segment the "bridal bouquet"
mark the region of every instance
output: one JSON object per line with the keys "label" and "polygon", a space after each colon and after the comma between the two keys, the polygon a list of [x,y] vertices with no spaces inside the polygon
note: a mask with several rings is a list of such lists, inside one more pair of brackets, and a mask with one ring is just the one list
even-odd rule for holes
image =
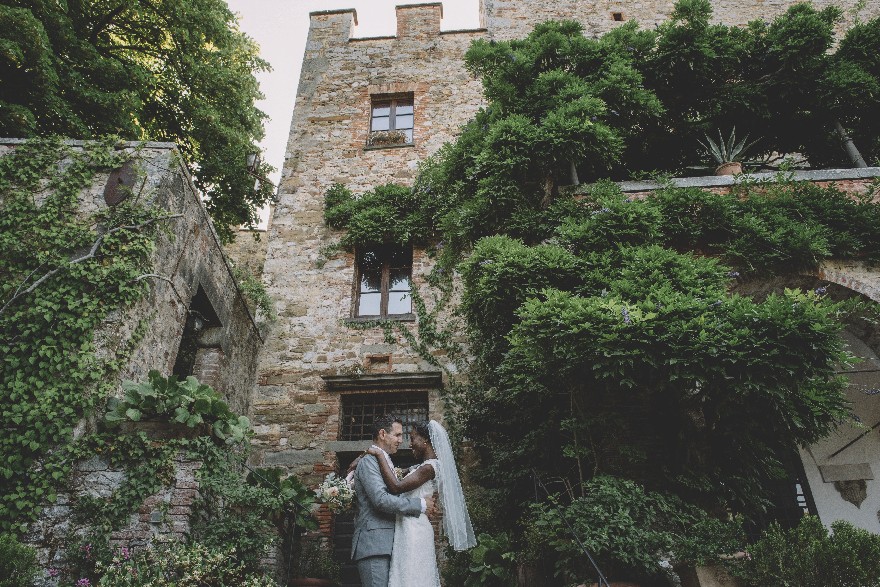
{"label": "bridal bouquet", "polygon": [[348,482],[346,478],[340,477],[334,473],[330,473],[315,491],[318,501],[327,505],[332,512],[337,513],[345,512],[351,508],[354,500],[354,490],[352,485]]}

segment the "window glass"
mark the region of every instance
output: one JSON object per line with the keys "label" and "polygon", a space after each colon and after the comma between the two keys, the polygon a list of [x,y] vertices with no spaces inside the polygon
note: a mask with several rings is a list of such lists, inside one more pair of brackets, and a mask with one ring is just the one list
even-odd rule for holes
{"label": "window glass", "polygon": [[356,316],[386,316],[408,314],[412,313],[411,287],[412,249],[408,246],[381,246],[360,251],[358,255]]}
{"label": "window glass", "polygon": [[394,268],[390,270],[389,291],[410,291],[410,275],[411,271],[409,267],[403,268]]}
{"label": "window glass", "polygon": [[390,104],[386,103],[384,104],[378,104],[373,106],[373,117],[388,117],[390,114]]}
{"label": "window glass", "polygon": [[412,103],[398,103],[396,109],[396,113],[399,117],[399,115],[412,115],[414,110]]}
{"label": "window glass", "polygon": [[404,292],[398,291],[393,291],[389,292],[388,303],[388,315],[401,315],[411,313],[412,308],[409,290]]}
{"label": "window glass", "polygon": [[413,126],[413,115],[399,115],[396,117],[395,128],[399,130],[406,129],[411,129]]}
{"label": "window glass", "polygon": [[359,297],[358,314],[360,316],[376,316],[380,315],[381,307],[381,295],[380,291],[375,293],[361,293]]}
{"label": "window glass", "polygon": [[387,117],[373,117],[371,129],[373,131],[378,131],[389,130],[390,123],[389,125],[390,118],[386,116]]}

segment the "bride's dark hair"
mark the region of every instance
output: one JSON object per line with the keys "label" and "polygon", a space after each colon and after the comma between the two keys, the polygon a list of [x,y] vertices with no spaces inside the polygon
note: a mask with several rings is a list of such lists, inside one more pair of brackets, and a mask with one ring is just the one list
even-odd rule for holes
{"label": "bride's dark hair", "polygon": [[424,438],[427,442],[433,446],[431,439],[429,428],[429,421],[417,421],[412,424],[413,430],[420,436]]}

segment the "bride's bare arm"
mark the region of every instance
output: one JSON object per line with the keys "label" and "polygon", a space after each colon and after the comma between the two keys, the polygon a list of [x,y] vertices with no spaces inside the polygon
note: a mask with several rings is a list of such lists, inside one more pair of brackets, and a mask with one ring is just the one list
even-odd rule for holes
{"label": "bride's bare arm", "polygon": [[381,453],[376,449],[371,448],[368,453],[377,459],[382,477],[389,492],[396,495],[416,488],[435,477],[435,472],[433,466],[429,464],[421,466],[402,480],[398,480],[391,467]]}

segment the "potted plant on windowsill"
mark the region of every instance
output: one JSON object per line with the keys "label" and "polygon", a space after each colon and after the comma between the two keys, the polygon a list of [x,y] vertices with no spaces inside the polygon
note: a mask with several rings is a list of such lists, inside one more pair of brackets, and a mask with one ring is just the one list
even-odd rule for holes
{"label": "potted plant on windowsill", "polygon": [[725,141],[719,128],[719,139],[717,143],[705,134],[706,143],[698,139],[698,141],[707,153],[714,158],[718,165],[715,170],[715,175],[719,176],[728,175],[742,174],[742,161],[747,150],[756,144],[758,140],[748,142],[748,135],[737,143],[734,126],[729,136]]}

